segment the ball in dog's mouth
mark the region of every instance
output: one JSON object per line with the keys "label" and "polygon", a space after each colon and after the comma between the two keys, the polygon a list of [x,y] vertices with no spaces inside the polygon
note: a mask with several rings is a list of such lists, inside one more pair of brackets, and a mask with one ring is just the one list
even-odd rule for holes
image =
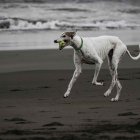
{"label": "ball in dog's mouth", "polygon": [[62,50],[65,46],[65,42],[64,41],[60,41],[59,44],[59,50]]}

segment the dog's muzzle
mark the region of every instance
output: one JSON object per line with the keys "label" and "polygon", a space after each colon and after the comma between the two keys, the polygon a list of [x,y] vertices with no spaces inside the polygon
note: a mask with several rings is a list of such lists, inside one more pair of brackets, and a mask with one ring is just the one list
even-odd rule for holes
{"label": "dog's muzzle", "polygon": [[61,50],[65,47],[66,43],[66,41],[65,43],[62,39],[62,41],[54,40],[54,43],[59,43],[59,50]]}
{"label": "dog's muzzle", "polygon": [[54,40],[54,43],[58,43],[58,41],[56,40]]}

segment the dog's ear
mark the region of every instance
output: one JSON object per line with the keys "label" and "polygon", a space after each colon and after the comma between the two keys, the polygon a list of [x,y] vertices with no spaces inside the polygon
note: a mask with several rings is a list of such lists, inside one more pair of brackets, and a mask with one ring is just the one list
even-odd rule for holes
{"label": "dog's ear", "polygon": [[76,34],[76,32],[66,32],[65,34],[73,39],[73,38]]}

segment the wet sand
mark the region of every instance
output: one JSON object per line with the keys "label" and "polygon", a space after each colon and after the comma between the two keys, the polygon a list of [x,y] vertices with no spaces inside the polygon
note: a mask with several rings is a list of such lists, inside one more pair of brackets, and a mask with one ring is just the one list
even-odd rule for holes
{"label": "wet sand", "polygon": [[[73,49],[65,49],[61,51],[57,50],[48,50],[42,49],[44,50],[31,50],[5,51],[0,51],[0,73],[22,71],[41,70],[74,70],[73,57]],[[120,60],[119,68],[140,68],[140,62],[139,60],[137,61],[132,60],[126,53],[125,55],[121,61]],[[138,45],[129,45],[128,48],[130,52],[133,56],[136,56],[138,53],[139,52]],[[83,69],[94,69],[94,65],[83,65]],[[108,69],[108,67],[107,60],[105,60],[102,67],[104,69]]]}
{"label": "wet sand", "polygon": [[[111,79],[109,72],[104,64],[99,76],[99,80],[104,82],[105,86],[93,86],[91,83],[94,71],[90,69],[95,67],[94,66],[84,69],[80,77],[77,81],[70,96],[66,99],[63,98],[63,95],[71,78],[73,73],[72,50],[65,50],[61,53],[56,50],[40,50],[36,51],[22,51],[0,52],[0,63],[1,67],[0,72],[0,139],[5,140],[37,140],[35,139],[44,140],[91,140],[95,139],[104,140],[124,140],[128,139],[133,140],[140,140],[140,85],[139,87],[140,79],[140,61],[135,62],[126,55],[120,64],[119,75],[120,82],[122,83],[123,89],[119,102],[110,102],[110,99],[115,96],[116,90],[115,88],[110,96],[106,98],[102,94],[108,89]],[[133,51],[133,55],[137,54],[137,51]]]}

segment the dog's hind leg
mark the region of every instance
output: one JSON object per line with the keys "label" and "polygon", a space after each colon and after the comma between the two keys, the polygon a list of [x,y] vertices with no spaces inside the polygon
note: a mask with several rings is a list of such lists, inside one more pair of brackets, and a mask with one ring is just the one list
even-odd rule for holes
{"label": "dog's hind leg", "polygon": [[120,94],[122,87],[118,79],[118,75],[117,71],[119,62],[122,56],[126,51],[126,47],[121,45],[121,46],[116,47],[114,51],[113,52],[112,58],[110,59],[109,57],[109,65],[111,66],[109,66],[111,73],[112,77],[112,81],[110,86],[108,90],[105,92],[104,96],[109,96],[111,92],[115,85],[116,85],[117,89],[117,93],[116,97],[111,99],[111,101],[118,101],[119,99]]}
{"label": "dog's hind leg", "polygon": [[117,76],[117,69],[113,69],[111,73],[112,75],[112,81],[109,88],[104,94],[105,98],[106,97],[110,95],[112,90],[114,87],[116,83],[117,79],[116,74]]}
{"label": "dog's hind leg", "polygon": [[117,71],[118,63],[113,55],[114,55],[114,50],[113,49],[111,50],[110,51],[108,55],[108,64],[111,76],[112,76],[112,80],[111,84],[109,88],[104,94],[105,97],[109,96],[111,93],[111,92],[115,85],[117,81]]}
{"label": "dog's hind leg", "polygon": [[[116,64],[115,63],[116,67],[115,65],[116,69],[118,68],[118,64],[120,61],[123,55],[126,53],[127,49],[126,45],[122,43],[120,44],[121,43],[116,44],[118,45],[117,50],[116,48],[113,56],[116,61],[115,60]],[[112,98],[111,101],[118,101],[119,99],[122,88],[122,87],[118,79],[118,74],[116,74],[116,83],[117,93],[115,97],[116,98]]]}
{"label": "dog's hind leg", "polygon": [[106,91],[104,95],[107,96],[109,96],[112,90],[116,83],[117,93],[116,97],[111,99],[111,101],[118,101],[119,99],[119,98],[121,91],[122,87],[118,79],[117,67],[115,70],[110,67],[110,71],[112,76],[112,82],[109,89]]}
{"label": "dog's hind leg", "polygon": [[119,99],[122,87],[118,79],[117,80],[116,85],[117,89],[117,93],[116,97],[111,99],[111,101],[118,101]]}
{"label": "dog's hind leg", "polygon": [[[111,62],[112,63],[113,50],[113,48],[109,53],[107,58],[108,62],[108,65],[111,77],[112,77],[112,81],[113,83],[115,79],[116,78],[112,76],[114,76],[114,72],[112,66]],[[110,87],[104,94],[105,97],[109,96],[111,93]],[[114,79],[113,80],[113,78],[114,78]],[[111,84],[112,84],[112,83],[111,82]]]}
{"label": "dog's hind leg", "polygon": [[[112,98],[111,101],[118,101],[119,99],[122,87],[119,80],[118,81],[118,77],[117,68],[116,70],[116,74],[115,75],[116,79],[116,83],[117,93],[115,97],[116,98]],[[113,88],[112,87],[112,89],[113,89]],[[111,92],[110,91],[110,93],[111,93]]]}

